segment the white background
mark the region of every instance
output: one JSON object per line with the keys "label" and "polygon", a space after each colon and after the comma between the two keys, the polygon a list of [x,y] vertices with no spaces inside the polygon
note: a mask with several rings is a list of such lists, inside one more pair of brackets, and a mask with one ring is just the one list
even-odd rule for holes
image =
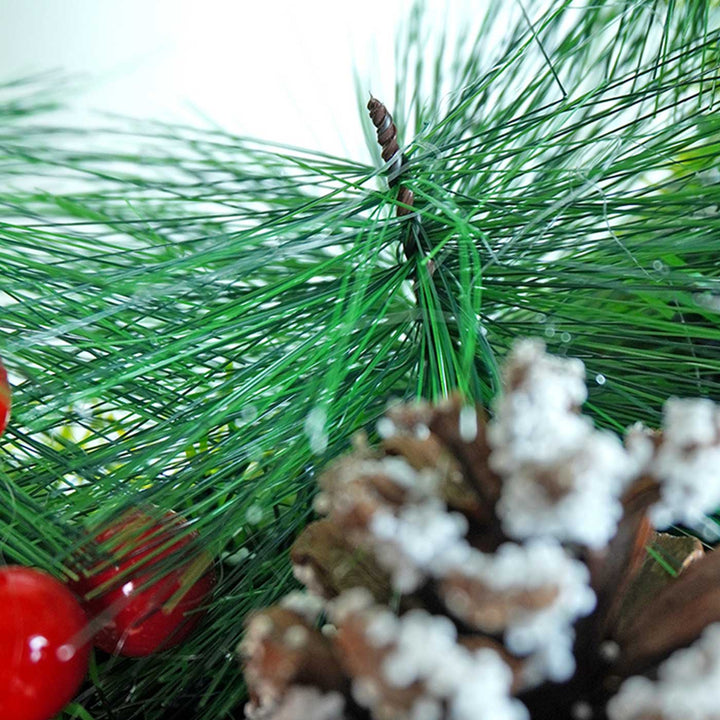
{"label": "white background", "polygon": [[[7,80],[38,71],[59,70],[84,80],[66,99],[73,109],[70,122],[92,125],[91,109],[151,118],[215,125],[238,133],[364,160],[364,145],[354,85],[354,70],[368,80],[368,89],[380,98],[391,97],[395,80],[394,45],[397,32],[413,4],[408,0],[300,0],[296,2],[269,0],[0,0],[0,80]],[[476,13],[488,0],[429,0],[439,27],[455,11]]]}

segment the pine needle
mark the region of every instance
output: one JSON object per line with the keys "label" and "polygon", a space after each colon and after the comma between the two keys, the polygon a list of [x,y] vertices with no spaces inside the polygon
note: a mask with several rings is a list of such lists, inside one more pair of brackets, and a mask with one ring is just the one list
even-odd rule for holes
{"label": "pine needle", "polygon": [[[436,56],[426,56],[424,14],[416,8],[399,43],[397,98],[384,98],[404,136],[408,161],[402,181],[415,192],[415,215],[396,219],[393,193],[375,168],[346,159],[198,128],[108,119],[91,134],[55,125],[41,113],[55,106],[45,79],[8,83],[0,88],[0,237],[2,357],[13,381],[13,420],[0,446],[0,524],[3,558],[70,576],[86,535],[141,502],[182,513],[217,559],[220,581],[201,629],[180,648],[143,660],[98,657],[97,671],[70,711],[75,718],[162,718],[239,716],[244,693],[234,654],[246,612],[272,603],[293,584],[286,550],[310,517],[315,472],[362,428],[370,432],[388,400],[443,396],[456,389],[487,404],[499,387],[498,362],[516,336],[542,336],[552,352],[583,358],[591,381],[590,408],[599,423],[620,429],[637,419],[657,424],[663,401],[670,395],[720,397],[720,267],[717,262],[720,120],[715,112],[720,24],[714,3],[597,3],[579,7],[564,1],[513,9],[512,22],[491,8],[474,36],[439,38]],[[411,261],[402,256],[402,241],[412,225],[424,250]]]}

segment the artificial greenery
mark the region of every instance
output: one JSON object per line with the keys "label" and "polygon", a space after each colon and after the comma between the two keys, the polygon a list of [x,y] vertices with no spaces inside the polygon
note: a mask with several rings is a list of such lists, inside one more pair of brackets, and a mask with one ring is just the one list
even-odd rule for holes
{"label": "artificial greenery", "polygon": [[[245,693],[234,653],[248,610],[273,603],[293,583],[285,551],[310,518],[315,473],[362,428],[369,432],[388,401],[421,396],[435,400],[454,389],[487,404],[498,388],[498,360],[517,336],[542,336],[552,352],[580,357],[586,363],[591,385],[589,408],[599,423],[619,429],[639,418],[653,425],[668,395],[720,397],[720,300],[717,82],[720,78],[720,20],[715,3],[650,0],[580,4],[557,0],[526,6],[490,2],[475,32],[441,38],[417,6],[399,35],[395,98],[384,98],[405,140],[403,183],[415,192],[415,214],[396,219],[393,191],[376,165],[194,127],[104,120],[92,132],[55,125],[50,111],[60,96],[45,77],[7,83],[0,88],[0,239],[2,356],[13,382],[13,419],[0,448],[0,528],[3,560],[47,568],[59,576],[71,575],[86,533],[140,502],[183,513],[216,557],[220,579],[203,628],[181,647],[141,661],[97,656],[90,681],[68,713],[78,718],[239,718]],[[408,237],[420,250],[408,259],[401,250]],[[373,127],[363,118],[375,157]]]}

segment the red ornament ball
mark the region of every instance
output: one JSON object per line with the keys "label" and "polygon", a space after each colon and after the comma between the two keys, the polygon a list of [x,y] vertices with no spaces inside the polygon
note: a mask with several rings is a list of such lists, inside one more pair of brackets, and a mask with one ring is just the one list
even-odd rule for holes
{"label": "red ornament ball", "polygon": [[3,433],[10,415],[11,399],[11,394],[6,371],[1,362],[0,364],[0,435]]}
{"label": "red ornament ball", "polygon": [[[89,616],[102,627],[94,637],[95,645],[106,652],[135,657],[145,656],[179,644],[191,633],[202,617],[202,612],[197,610],[209,597],[215,582],[211,558],[189,554],[186,546],[199,536],[196,532],[184,533],[188,521],[171,511],[155,517],[138,509],[123,515],[95,538],[96,542],[110,548],[111,557],[81,574],[81,580],[72,587],[82,597]],[[172,563],[173,569],[167,573],[167,563]]]}
{"label": "red ornament ball", "polygon": [[48,720],[57,714],[75,695],[87,672],[90,648],[86,617],[79,603],[67,587],[46,573],[35,569],[18,566],[2,566],[0,570],[0,717],[4,720]]}

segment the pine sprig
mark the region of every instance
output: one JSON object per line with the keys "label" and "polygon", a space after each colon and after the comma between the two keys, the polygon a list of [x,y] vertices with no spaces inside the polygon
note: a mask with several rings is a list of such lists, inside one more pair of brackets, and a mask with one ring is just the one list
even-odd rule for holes
{"label": "pine sprig", "polygon": [[[474,34],[440,40],[434,57],[424,54],[431,31],[417,8],[399,42],[396,99],[385,98],[405,139],[408,161],[402,181],[415,192],[415,216],[395,218],[395,197],[374,165],[198,128],[108,120],[92,134],[51,125],[39,115],[47,97],[34,83],[0,87],[0,249],[3,358],[13,381],[14,416],[0,453],[0,529],[4,559],[71,574],[85,527],[97,528],[141,501],[184,513],[220,563],[221,579],[206,622],[183,648],[146,660],[105,659],[79,701],[96,717],[170,717],[194,703],[198,718],[222,718],[244,698],[234,654],[245,612],[274,602],[292,583],[285,551],[309,518],[316,468],[343,449],[357,429],[369,430],[390,398],[440,397],[455,389],[485,402],[498,390],[497,362],[518,335],[542,335],[551,351],[583,358],[591,376],[591,408],[600,422],[620,428],[639,417],[654,418],[669,394],[720,397],[719,284],[716,257],[720,195],[716,173],[720,123],[713,111],[718,75],[719,17],[710,3],[603,3],[580,8],[553,1],[506,18],[494,3]],[[413,230],[421,252],[407,262],[401,244]]]}

